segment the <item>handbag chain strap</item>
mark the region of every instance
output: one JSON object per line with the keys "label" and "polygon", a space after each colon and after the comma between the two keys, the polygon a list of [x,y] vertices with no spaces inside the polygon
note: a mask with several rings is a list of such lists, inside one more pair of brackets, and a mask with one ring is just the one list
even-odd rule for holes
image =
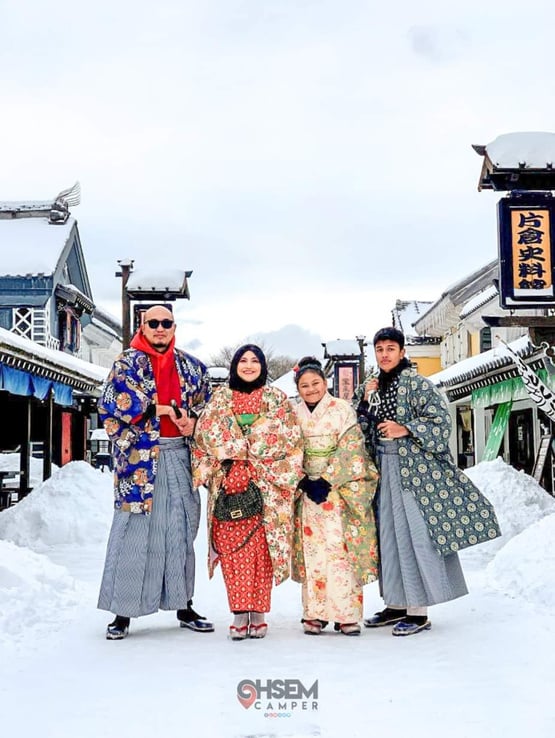
{"label": "handbag chain strap", "polygon": [[263,520],[261,519],[257,525],[250,531],[242,542],[235,548],[230,551],[223,552],[219,551],[215,545],[213,531],[212,529],[212,539],[211,543],[214,550],[218,556],[224,556],[236,553],[244,547],[258,530],[263,526]]}

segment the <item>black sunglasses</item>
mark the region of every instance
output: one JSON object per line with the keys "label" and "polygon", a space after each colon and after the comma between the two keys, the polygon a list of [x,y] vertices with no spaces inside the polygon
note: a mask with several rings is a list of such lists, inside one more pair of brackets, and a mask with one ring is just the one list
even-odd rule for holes
{"label": "black sunglasses", "polygon": [[157,329],[161,325],[165,329],[170,329],[174,325],[174,321],[167,319],[160,320],[156,319],[151,319],[146,321],[146,324],[152,329]]}

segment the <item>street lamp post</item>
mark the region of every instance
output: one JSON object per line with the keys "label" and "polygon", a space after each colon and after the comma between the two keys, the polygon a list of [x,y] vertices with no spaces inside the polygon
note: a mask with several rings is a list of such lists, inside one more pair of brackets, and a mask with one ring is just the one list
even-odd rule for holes
{"label": "street lamp post", "polygon": [[358,343],[360,352],[359,365],[359,384],[362,384],[364,382],[365,374],[365,354],[364,350],[367,345],[366,340],[366,336],[363,335],[359,336],[355,336]]}
{"label": "street lamp post", "polygon": [[115,274],[116,277],[121,277],[122,283],[121,295],[122,317],[122,347],[124,351],[130,346],[131,334],[130,300],[127,290],[127,284],[130,274],[133,269],[134,260],[130,259],[122,259],[117,262],[120,267],[120,271]]}

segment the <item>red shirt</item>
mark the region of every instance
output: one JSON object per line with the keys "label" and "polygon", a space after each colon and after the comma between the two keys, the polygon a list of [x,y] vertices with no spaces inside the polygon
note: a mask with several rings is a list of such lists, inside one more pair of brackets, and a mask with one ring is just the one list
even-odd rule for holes
{"label": "red shirt", "polygon": [[[157,352],[148,342],[140,331],[132,339],[131,346],[149,355],[152,363],[156,386],[157,396],[157,404],[170,405],[171,400],[175,400],[178,407],[182,405],[179,380],[174,355],[175,337],[173,337],[167,349],[163,352]],[[181,437],[181,432],[175,424],[166,414],[160,417],[160,436],[165,437]]]}

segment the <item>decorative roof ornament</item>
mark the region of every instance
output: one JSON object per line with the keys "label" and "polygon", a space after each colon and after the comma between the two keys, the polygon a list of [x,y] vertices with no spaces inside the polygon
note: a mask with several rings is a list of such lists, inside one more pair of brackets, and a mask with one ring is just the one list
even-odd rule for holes
{"label": "decorative roof ornament", "polygon": [[73,186],[61,191],[56,197],[51,207],[49,215],[49,224],[64,224],[69,217],[69,206],[75,206],[80,204],[81,198],[81,190],[80,183],[76,182]]}
{"label": "decorative roof ornament", "polygon": [[7,219],[36,217],[47,217],[51,212],[55,213],[51,221],[57,223],[66,221],[69,214],[69,207],[79,205],[81,200],[81,190],[80,183],[76,182],[73,186],[62,191],[54,198],[46,200],[18,201],[0,201],[0,219]]}
{"label": "decorative roof ornament", "polygon": [[56,197],[54,201],[56,203],[60,202],[65,204],[69,207],[70,206],[76,206],[80,204],[81,200],[81,189],[80,182],[78,181],[71,187],[61,191]]}

